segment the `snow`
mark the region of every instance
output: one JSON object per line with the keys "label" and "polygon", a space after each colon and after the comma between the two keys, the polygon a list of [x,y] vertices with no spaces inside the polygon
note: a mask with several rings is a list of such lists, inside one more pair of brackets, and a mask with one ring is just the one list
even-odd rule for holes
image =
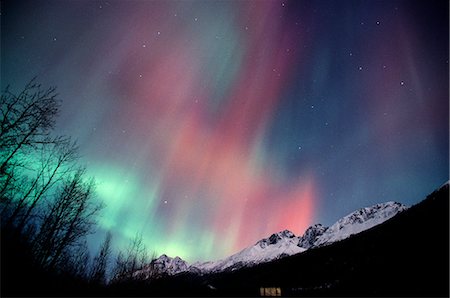
{"label": "snow", "polygon": [[363,208],[349,214],[340,219],[330,227],[326,227],[320,224],[316,224],[308,228],[302,236],[297,237],[291,231],[285,230],[274,234],[257,242],[252,246],[246,248],[237,253],[218,261],[197,262],[189,266],[185,261],[178,257],[173,258],[163,255],[133,275],[149,278],[152,269],[159,273],[165,273],[169,275],[174,275],[183,272],[189,271],[195,273],[202,274],[227,270],[235,270],[240,268],[270,261],[284,257],[300,253],[312,248],[330,244],[347,238],[382,223],[408,208],[406,206],[396,202],[387,202],[369,207]]}
{"label": "snow", "polygon": [[151,276],[159,275],[163,273],[165,274],[172,275],[187,271],[189,267],[187,263],[179,257],[171,258],[164,254],[158,258],[152,261],[142,269],[135,272],[133,276],[138,277],[142,277],[147,280]]}
{"label": "snow", "polygon": [[314,246],[314,244],[318,237],[322,235],[328,228],[324,226],[321,224],[316,224],[312,226],[311,226],[307,229],[302,237],[299,237],[298,246],[303,248],[308,249]]}
{"label": "snow", "polygon": [[287,230],[272,235],[268,238],[263,239],[259,241],[254,245],[243,250],[227,258],[215,262],[197,263],[193,265],[200,269],[202,271],[215,272],[220,271],[238,266],[239,267],[251,265],[266,262],[288,255],[293,255],[305,251],[306,249],[297,246],[298,238],[291,232]]}
{"label": "snow", "polygon": [[408,208],[400,203],[392,202],[387,202],[358,210],[340,219],[334,224],[328,228],[320,224],[313,225],[306,230],[303,236],[297,237],[291,232],[287,230],[276,233],[259,241],[254,245],[243,250],[227,258],[214,262],[196,263],[192,265],[204,272],[213,272],[222,271],[230,268],[247,266],[270,261],[282,257],[297,254],[314,247],[326,245],[339,241],[373,227],[391,218],[398,213]]}
{"label": "snow", "polygon": [[321,235],[317,239],[314,243],[314,246],[319,246],[331,243],[345,239],[350,236],[371,228],[391,218],[398,213],[408,208],[400,203],[392,202],[386,202],[388,203],[378,204],[371,207],[363,208],[347,215],[340,219],[330,227]]}

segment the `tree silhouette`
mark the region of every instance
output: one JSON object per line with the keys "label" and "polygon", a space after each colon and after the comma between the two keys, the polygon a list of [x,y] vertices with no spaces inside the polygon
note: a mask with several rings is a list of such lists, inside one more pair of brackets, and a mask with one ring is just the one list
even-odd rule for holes
{"label": "tree silhouette", "polygon": [[115,267],[113,273],[113,277],[112,282],[125,282],[130,280],[140,278],[136,274],[136,272],[144,267],[149,261],[147,249],[143,241],[142,234],[137,233],[131,241],[125,251],[120,251],[117,256],[116,261]]}
{"label": "tree silhouette", "polygon": [[[87,173],[86,167],[80,166],[80,161],[77,144],[68,137],[52,135],[56,117],[61,103],[57,98],[56,88],[52,87],[45,89],[33,79],[18,93],[13,93],[9,87],[2,91],[0,104],[0,214],[2,239],[1,244],[2,258],[6,250],[9,259],[7,263],[2,259],[2,285],[18,283],[11,288],[18,290],[24,289],[19,283],[31,284],[45,291],[55,279],[64,294],[68,286],[73,289],[77,285],[83,285],[91,289],[105,289],[111,249],[112,235],[108,232],[97,253],[91,260],[87,243],[86,236],[94,231],[97,216],[104,206],[95,196],[95,181]],[[126,249],[118,253],[112,273],[112,283],[119,283],[141,278],[137,272],[145,266],[147,274],[151,268],[146,248],[141,234],[136,234]],[[31,272],[24,281],[22,271],[26,266]],[[9,283],[3,283],[6,271]]]}
{"label": "tree silhouette", "polygon": [[53,267],[57,264],[64,250],[74,245],[79,240],[90,233],[95,223],[95,217],[102,207],[92,199],[95,185],[93,180],[83,180],[87,169],[80,167],[70,178],[65,180],[55,199],[50,205],[44,216],[43,221],[38,234],[35,239],[37,261],[44,267]]}
{"label": "tree silhouette", "polygon": [[98,254],[94,257],[90,275],[90,281],[95,283],[102,284],[106,284],[106,274],[110,256],[111,254],[111,243],[112,235],[109,231],[106,235],[104,240],[100,247]]}
{"label": "tree silhouette", "polygon": [[29,221],[30,217],[40,201],[44,199],[46,194],[66,176],[74,170],[75,164],[78,158],[77,147],[75,142],[71,142],[69,138],[58,138],[52,143],[38,149],[39,158],[34,166],[34,177],[31,178],[27,177],[28,185],[24,186],[22,195],[18,197],[13,207],[12,213],[9,218],[7,225],[16,222],[18,231],[22,231]]}
{"label": "tree silhouette", "polygon": [[0,104],[0,209],[2,234],[8,235],[2,242],[2,248],[11,243],[30,246],[34,265],[39,268],[56,272],[66,272],[78,277],[88,278],[89,255],[85,236],[92,232],[96,222],[96,216],[104,206],[95,199],[95,181],[88,177],[85,168],[79,165],[78,146],[69,137],[53,136],[52,132],[60,106],[55,87],[44,88],[33,79],[18,93],[12,92],[9,86],[2,92]]}
{"label": "tree silhouette", "polygon": [[7,179],[10,174],[8,170],[12,167],[20,165],[20,160],[15,158],[30,149],[34,149],[43,144],[52,143],[53,141],[49,136],[50,131],[54,127],[55,119],[59,109],[60,103],[56,98],[56,88],[52,87],[44,89],[32,79],[19,94],[15,94],[10,91],[9,86],[3,91],[0,100],[0,174],[7,178],[2,180],[2,189],[6,184],[12,181]]}

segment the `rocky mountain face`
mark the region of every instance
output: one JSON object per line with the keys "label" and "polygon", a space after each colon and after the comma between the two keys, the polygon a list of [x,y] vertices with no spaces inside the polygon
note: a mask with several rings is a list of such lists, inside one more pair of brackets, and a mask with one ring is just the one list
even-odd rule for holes
{"label": "rocky mountain face", "polygon": [[309,249],[330,244],[344,239],[380,224],[408,208],[406,206],[396,202],[388,202],[360,209],[345,216],[328,228],[319,223],[309,227],[302,236],[296,236],[291,231],[287,230],[272,234],[270,237],[259,240],[252,246],[246,248],[239,252],[221,260],[200,263],[198,262],[189,266],[185,261],[178,257],[173,258],[163,255],[135,274],[147,279],[153,274],[162,274],[173,275],[187,271],[202,274],[231,270],[232,271],[244,267],[248,267],[257,264],[267,262],[287,256],[297,254]]}
{"label": "rocky mountain face", "polygon": [[174,275],[183,272],[188,271],[189,266],[187,262],[183,260],[179,257],[172,258],[164,254],[152,261],[150,263],[140,270],[136,271],[133,275],[134,276],[141,279],[147,279],[151,277],[156,277],[166,275]]}
{"label": "rocky mountain face", "polygon": [[314,225],[309,227],[305,232],[303,236],[299,237],[298,246],[303,248],[308,249],[314,246],[317,239],[326,232],[328,228],[324,226],[321,224],[316,224]]}
{"label": "rocky mountain face", "polygon": [[273,260],[283,256],[292,255],[298,253],[303,252],[305,249],[298,246],[298,239],[291,231],[286,230],[273,234],[269,237],[258,241],[253,246],[246,248],[239,252],[225,259],[213,262],[199,263],[195,263],[190,267],[196,267],[202,272],[206,273],[213,272],[217,272],[227,270],[234,270],[242,267]]}
{"label": "rocky mountain face", "polygon": [[373,227],[391,218],[398,213],[407,209],[407,207],[397,202],[389,202],[381,204],[377,204],[371,207],[363,208],[356,211],[340,219],[334,224],[328,228],[319,236],[313,241],[313,246],[319,246],[324,245],[345,239],[352,235],[356,234]]}

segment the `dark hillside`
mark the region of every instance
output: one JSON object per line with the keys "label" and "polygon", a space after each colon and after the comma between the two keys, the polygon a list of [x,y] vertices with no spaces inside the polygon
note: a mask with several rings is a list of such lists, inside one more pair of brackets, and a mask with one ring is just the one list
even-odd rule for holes
{"label": "dark hillside", "polygon": [[73,277],[51,271],[45,270],[35,263],[31,247],[24,237],[18,236],[14,230],[2,228],[1,233],[1,297],[14,296],[21,296],[25,297],[30,296],[66,296],[71,295],[75,296],[82,295],[88,288],[87,282]]}
{"label": "dark hillside", "polygon": [[261,287],[280,287],[282,296],[443,296],[449,296],[449,194],[448,185],[431,194],[423,201],[382,224],[345,240],[331,245],[309,250],[300,254],[250,268],[206,276],[199,276],[187,273],[151,281],[133,281],[113,284],[106,287],[99,287],[71,277],[66,277],[47,272],[33,265],[33,261],[26,243],[22,243],[2,229],[2,296],[16,295],[25,296],[259,296]]}
{"label": "dark hillside", "polygon": [[348,239],[328,246],[311,250],[301,254],[236,272],[214,275],[209,281],[222,295],[259,295],[260,287],[280,287],[283,295],[306,296],[449,296],[449,198],[448,185],[428,196],[425,200],[382,224]]}
{"label": "dark hillside", "polygon": [[116,285],[108,289],[110,294],[122,296],[259,296],[261,287],[268,288],[272,287],[280,288],[282,296],[435,296],[449,296],[449,194],[447,186],[431,194],[423,201],[382,224],[345,240],[276,261],[249,268],[202,277],[187,273],[152,281],[137,281],[132,283]]}

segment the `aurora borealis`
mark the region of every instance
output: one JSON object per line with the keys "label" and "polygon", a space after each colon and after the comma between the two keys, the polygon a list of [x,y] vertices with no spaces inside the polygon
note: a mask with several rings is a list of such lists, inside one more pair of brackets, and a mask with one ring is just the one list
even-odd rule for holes
{"label": "aurora borealis", "polygon": [[309,225],[320,222],[327,225],[357,208],[392,200],[411,205],[449,179],[448,28],[448,1],[266,1],[2,1],[1,26],[1,84],[19,88],[36,75],[43,84],[57,86],[62,105],[55,132],[76,137],[89,171],[98,181],[98,196],[107,206],[100,221],[98,233],[91,237],[93,248],[106,230],[112,230],[116,248],[123,246],[137,232],[141,232],[148,247],[160,254],[177,255],[190,262],[218,259],[234,253],[275,232],[286,229],[301,235]]}

